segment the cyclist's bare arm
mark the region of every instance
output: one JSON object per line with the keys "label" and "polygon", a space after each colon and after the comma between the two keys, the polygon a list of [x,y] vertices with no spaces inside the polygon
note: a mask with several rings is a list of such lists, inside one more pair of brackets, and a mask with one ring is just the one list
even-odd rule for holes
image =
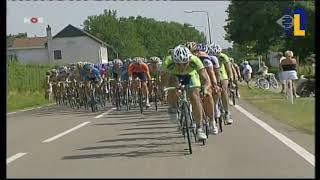
{"label": "cyclist's bare arm", "polygon": [[221,78],[220,72],[220,68],[214,68],[214,72],[216,77],[217,82],[220,82]]}
{"label": "cyclist's bare arm", "polygon": [[205,68],[198,70],[198,73],[200,77],[204,82],[204,87],[208,88],[210,85],[210,79],[208,74]]}
{"label": "cyclist's bare arm", "polygon": [[207,72],[209,76],[210,80],[212,84],[217,84],[217,79],[215,75],[215,73],[213,69],[213,67],[206,67]]}
{"label": "cyclist's bare arm", "polygon": [[238,76],[234,65],[233,64],[229,65],[231,66],[232,71],[234,78],[234,79],[238,79]]}
{"label": "cyclist's bare arm", "polygon": [[227,61],[224,65],[229,78],[230,80],[230,78],[234,79],[231,67],[231,64],[228,62]]}

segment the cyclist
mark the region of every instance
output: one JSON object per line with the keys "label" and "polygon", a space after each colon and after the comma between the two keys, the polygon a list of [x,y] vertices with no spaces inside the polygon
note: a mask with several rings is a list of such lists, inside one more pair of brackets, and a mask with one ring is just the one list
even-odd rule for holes
{"label": "cyclist", "polygon": [[231,63],[231,67],[233,72],[234,77],[234,81],[233,83],[235,84],[236,88],[236,95],[239,99],[240,98],[239,87],[239,80],[241,83],[241,75],[239,66],[235,63],[233,58],[231,56],[229,59]]}
{"label": "cyclist", "polygon": [[[134,58],[133,59],[133,63],[128,66],[129,81],[135,80],[137,78],[138,78],[142,81],[141,84],[142,92],[146,100],[146,107],[150,107],[149,98],[149,93],[148,88],[146,82],[146,80],[150,80],[151,78],[149,71],[148,65],[142,61],[145,59],[141,57],[136,57]],[[132,88],[133,92],[136,92],[137,90],[137,85],[136,81],[133,83],[132,84]]]}
{"label": "cyclist", "polygon": [[122,91],[127,92],[128,84],[129,77],[128,70],[129,65],[132,63],[132,59],[130,58],[126,58],[128,59],[124,59],[123,62],[123,70],[121,76],[121,81],[125,81],[122,83],[123,89],[124,90]]}
{"label": "cyclist", "polygon": [[[161,80],[161,73],[160,58],[155,56],[151,57],[150,57],[148,66],[149,68],[150,75],[152,79],[155,79],[158,86],[158,88]],[[152,91],[152,85],[151,81],[148,85],[148,89],[151,94]]]}
{"label": "cyclist", "polygon": [[[81,74],[82,76],[82,78],[85,82],[86,87],[89,88],[89,84],[90,82],[95,84],[95,85],[97,88],[101,80],[101,77],[98,69],[93,66],[95,65],[91,64],[85,64],[83,67],[85,73]],[[86,93],[88,93],[87,91]]]}
{"label": "cyclist", "polygon": [[112,76],[116,81],[120,81],[121,77],[122,74],[124,70],[123,65],[123,63],[121,59],[114,59],[113,62],[112,72]]}
{"label": "cyclist", "polygon": [[[229,100],[227,91],[229,83],[229,82],[233,82],[233,76],[229,58],[226,54],[222,53],[221,50],[220,46],[215,44],[210,44],[209,48],[210,54],[211,54],[215,55],[218,59],[220,67],[220,79],[217,80],[219,85],[222,87],[221,98],[224,110],[225,110],[225,114],[224,114],[226,121],[228,124],[232,124],[233,123],[233,119],[231,118],[231,114],[229,110]],[[219,114],[219,112],[221,111],[217,111],[218,116]]]}
{"label": "cyclist", "polygon": [[214,119],[215,112],[214,111],[214,102],[212,96],[216,96],[218,92],[219,88],[218,89],[217,81],[213,68],[215,62],[212,61],[210,56],[207,54],[208,50],[208,47],[204,45],[200,44],[198,44],[198,45],[193,42],[188,42],[187,45],[188,49],[201,60],[205,68],[210,79],[210,83],[214,89],[213,93],[206,96],[205,96],[203,101],[204,105],[204,109],[210,119],[209,121],[209,125],[210,129],[214,134],[218,134],[218,129],[216,123]]}
{"label": "cyclist", "polygon": [[[200,78],[203,79],[203,88],[206,95],[211,93],[211,89],[210,80],[208,75],[201,61],[197,56],[193,55],[187,47],[183,45],[179,45],[175,47],[171,55],[171,58],[167,58],[163,63],[163,67],[168,73],[168,79],[173,79],[176,81],[165,81],[171,86],[179,86],[179,81],[184,85],[201,86]],[[203,116],[202,106],[200,96],[199,89],[192,89],[187,92],[192,104],[192,110],[194,117],[196,125],[198,139],[202,140],[207,138],[205,133],[203,132],[201,124]],[[177,107],[177,93],[174,93],[172,97],[173,99],[170,105],[174,108]]]}
{"label": "cyclist", "polygon": [[102,63],[99,67],[99,72],[102,79],[105,79],[107,71],[107,64],[106,63]]}

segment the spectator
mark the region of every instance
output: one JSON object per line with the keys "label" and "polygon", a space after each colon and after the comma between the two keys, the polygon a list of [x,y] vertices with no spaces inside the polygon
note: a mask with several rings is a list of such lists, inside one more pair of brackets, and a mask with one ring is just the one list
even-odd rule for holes
{"label": "spectator", "polygon": [[251,66],[250,66],[248,61],[244,61],[244,67],[242,71],[243,76],[245,81],[246,81],[248,88],[253,88],[251,87],[250,87],[249,83],[251,79],[252,70]]}
{"label": "spectator", "polygon": [[261,62],[261,67],[259,69],[257,74],[262,76],[266,76],[268,73],[268,67],[266,66],[264,61]]}
{"label": "spectator", "polygon": [[279,60],[279,70],[280,70],[278,74],[278,77],[281,84],[281,92],[279,93],[285,93],[285,83],[282,77],[282,74],[281,65],[280,65],[283,59],[284,61],[285,57],[284,57],[282,52],[279,52],[278,56]]}
{"label": "spectator", "polygon": [[312,66],[311,72],[311,74],[314,78],[315,76],[315,65],[316,67],[315,60],[315,54],[313,54],[310,56],[311,64],[311,68]]}
{"label": "spectator", "polygon": [[280,64],[280,66],[282,73],[282,80],[292,80],[292,86],[293,94],[296,98],[299,97],[296,92],[295,81],[298,79],[297,74],[297,62],[295,58],[293,58],[293,52],[288,50],[285,53],[285,59],[282,60]]}

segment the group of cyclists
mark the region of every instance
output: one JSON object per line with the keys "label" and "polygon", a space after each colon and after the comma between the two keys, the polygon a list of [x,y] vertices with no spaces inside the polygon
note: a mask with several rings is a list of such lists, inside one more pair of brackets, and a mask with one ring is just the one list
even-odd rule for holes
{"label": "group of cyclists", "polygon": [[[84,99],[93,85],[105,93],[111,93],[118,81],[122,84],[122,91],[129,89],[134,93],[140,88],[144,99],[143,103],[146,108],[150,107],[150,98],[154,92],[151,81],[156,82],[157,88],[165,97],[159,99],[168,103],[168,114],[176,115],[179,91],[170,91],[164,93],[164,87],[178,87],[181,85],[202,87],[196,88],[188,89],[187,95],[190,100],[192,107],[192,112],[196,126],[197,138],[201,140],[208,138],[203,130],[201,122],[204,116],[209,117],[209,127],[211,133],[218,134],[219,132],[215,118],[223,116],[228,125],[233,123],[229,106],[229,96],[228,92],[231,87],[236,87],[236,94],[239,98],[238,82],[241,78],[240,70],[238,66],[232,58],[223,53],[221,47],[216,44],[205,44],[193,42],[189,42],[179,45],[169,50],[167,55],[162,60],[156,56],[148,58],[138,57],[122,59],[115,59],[106,63],[96,64],[85,62],[80,62],[74,63],[54,69],[47,73],[47,79],[48,89],[52,88],[52,92],[55,99],[63,97],[64,93],[68,86],[76,88],[87,87],[87,90],[82,93]],[[219,99],[223,107],[224,114],[220,113],[218,104]]]}

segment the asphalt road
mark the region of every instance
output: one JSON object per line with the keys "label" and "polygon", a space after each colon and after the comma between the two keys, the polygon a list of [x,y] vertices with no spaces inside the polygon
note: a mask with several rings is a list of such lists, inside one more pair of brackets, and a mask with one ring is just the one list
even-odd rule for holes
{"label": "asphalt road", "polygon": [[[97,113],[93,113],[89,111],[79,110],[54,105],[49,107],[22,112],[7,116],[7,178],[98,178],[119,177],[134,178],[138,177],[149,178],[194,178],[198,177],[221,178],[315,178],[314,166],[297,153],[238,110],[232,107],[232,116],[234,120],[234,124],[225,127],[223,132],[217,135],[210,135],[207,144],[203,147],[201,143],[193,143],[193,154],[188,156],[187,144],[167,115],[165,107],[163,107],[156,113],[152,107],[141,115],[136,109],[129,112],[113,110],[110,105]],[[310,146],[295,141],[294,136],[283,134],[304,148],[314,155],[314,144]],[[281,128],[275,128],[278,124],[272,121],[271,125],[281,133]],[[301,142],[305,142],[305,136],[301,139],[295,138]],[[308,141],[313,140],[308,136]]]}

